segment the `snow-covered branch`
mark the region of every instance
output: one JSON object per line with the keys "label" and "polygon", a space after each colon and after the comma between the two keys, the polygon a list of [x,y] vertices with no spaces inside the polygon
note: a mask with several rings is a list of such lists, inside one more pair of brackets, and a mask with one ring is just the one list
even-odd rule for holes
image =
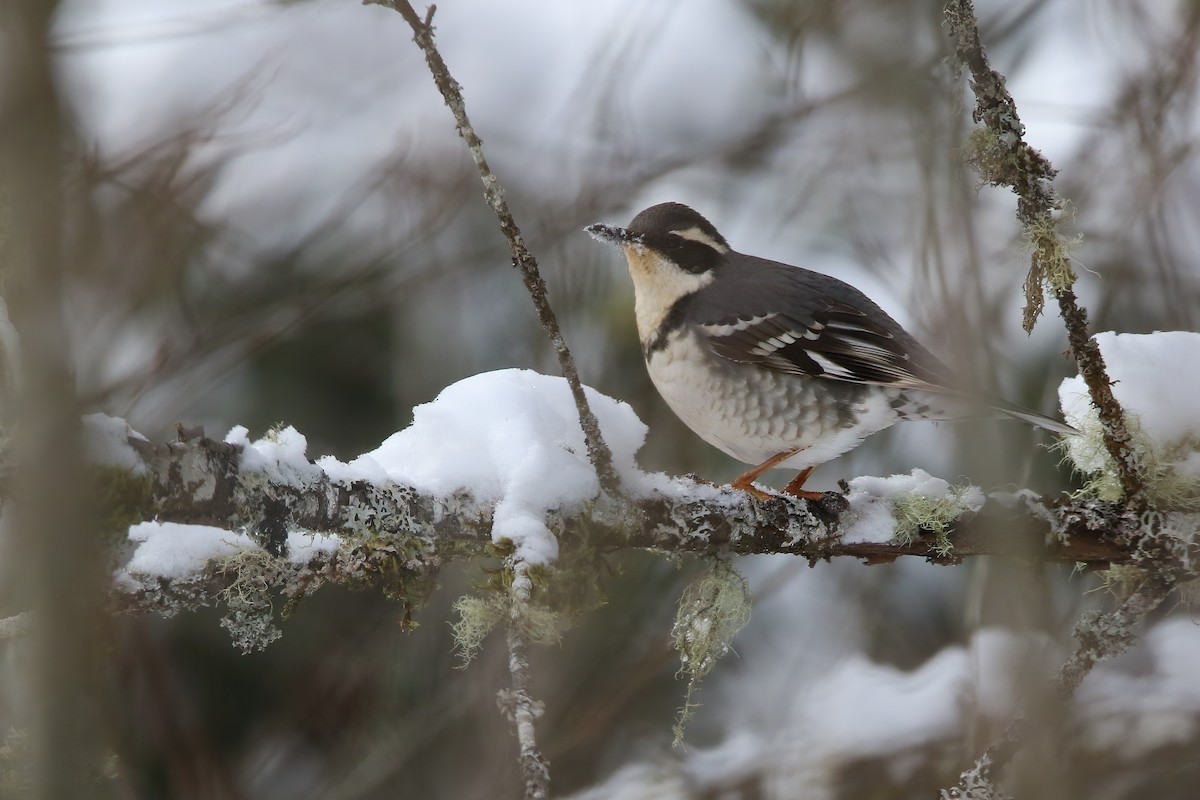
{"label": "snow-covered branch", "polygon": [[[914,555],[938,563],[957,563],[969,556],[1003,555],[1055,563],[1101,565],[1131,563],[1135,556],[1128,540],[1140,527],[1139,519],[1123,516],[1117,503],[1095,500],[1049,502],[1030,493],[993,496],[980,512],[929,521],[941,530],[918,526],[898,536],[887,498],[855,491],[851,501],[832,491],[817,503],[778,496],[762,502],[742,493],[685,478],[661,479],[663,490],[622,501],[597,500],[578,508],[549,511],[545,522],[551,531],[564,531],[584,520],[593,531],[592,542],[605,551],[639,548],[700,555],[786,553],[814,561],[849,555],[876,564]],[[314,465],[305,481],[293,481],[245,466],[247,445],[197,437],[162,444],[130,439],[148,469],[143,477],[132,472],[121,493],[111,495],[113,514],[242,531],[270,554],[287,555],[288,532],[300,530],[370,538],[407,551],[410,565],[431,569],[452,558],[493,556],[496,501],[462,492],[440,497],[400,483],[338,478]]]}
{"label": "snow-covered branch", "polygon": [[[92,459],[105,466],[107,518],[133,526],[117,604],[131,610],[229,599],[231,583],[246,579],[241,558],[252,557],[257,587],[299,596],[321,583],[388,584],[393,594],[416,602],[442,564],[458,559],[500,558],[516,553],[527,563],[548,565],[561,549],[587,546],[601,554],[636,548],[703,555],[785,552],[814,562],[842,555],[877,563],[911,555],[946,564],[986,553],[1054,563],[1100,565],[1133,562],[1142,520],[1123,512],[1119,504],[1095,499],[1046,501],[1029,492],[988,498],[974,487],[953,487],[916,469],[912,475],[853,479],[846,494],[828,493],[817,503],[781,497],[764,500],[694,480],[641,472],[632,459],[646,430],[626,406],[594,392],[592,398],[611,441],[625,492],[619,498],[600,493],[571,412],[569,392],[561,379],[512,370],[478,376],[449,388],[437,401],[417,409],[414,425],[346,465],[328,457],[310,461],[303,436],[288,427],[253,443],[239,427],[221,442],[191,431],[168,443],[150,443],[113,418],[89,417],[87,428]],[[527,402],[541,427],[525,429],[514,409]],[[487,394],[498,416],[480,415],[477,396]],[[516,457],[500,445],[520,437],[524,456]]]}

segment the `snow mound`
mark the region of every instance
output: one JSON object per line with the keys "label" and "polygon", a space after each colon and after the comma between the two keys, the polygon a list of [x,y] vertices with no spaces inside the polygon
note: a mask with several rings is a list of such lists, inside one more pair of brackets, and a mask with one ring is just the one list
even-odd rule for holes
{"label": "snow mound", "polygon": [[[200,574],[211,560],[236,556],[245,553],[263,553],[261,546],[246,534],[206,525],[146,521],[130,526],[127,539],[136,545],[133,554],[116,578],[117,582],[131,589],[138,589],[141,579],[184,579]],[[337,552],[342,540],[335,535],[292,530],[287,537],[289,560],[293,566],[301,567],[320,557],[328,557]]]}
{"label": "snow mound", "polygon": [[114,417],[101,413],[94,413],[83,416],[83,441],[86,457],[90,463],[127,469],[136,475],[145,474],[146,468],[141,458],[129,443],[130,438],[145,441],[145,437],[132,429],[124,419]]}
{"label": "snow mound", "polygon": [[242,446],[240,466],[242,471],[263,473],[270,481],[303,488],[321,477],[321,469],[308,461],[306,454],[307,442],[305,437],[292,426],[272,431],[266,436],[253,442],[249,441],[247,428],[239,425],[232,428],[225,438],[224,442]]}
{"label": "snow mound", "polygon": [[[1115,397],[1125,411],[1138,460],[1145,472],[1152,495],[1164,505],[1192,508],[1200,507],[1200,408],[1195,401],[1200,395],[1200,332],[1171,331],[1142,334],[1097,333],[1094,338],[1104,356]],[[1079,470],[1094,475],[1093,485],[1100,497],[1114,498],[1120,495],[1114,463],[1103,443],[1101,425],[1082,376],[1065,379],[1059,387],[1060,406],[1068,422],[1084,433],[1065,440],[1068,456]]]}
{"label": "snow mound", "polygon": [[851,509],[842,519],[842,540],[848,542],[885,543],[897,538],[905,538],[916,534],[920,528],[943,532],[953,520],[968,512],[978,512],[986,502],[982,490],[974,486],[955,486],[916,467],[910,474],[886,477],[862,476],[849,481],[850,490],[846,497]]}
{"label": "snow mound", "polygon": [[125,567],[126,572],[135,577],[185,578],[201,572],[210,560],[235,555],[244,551],[260,549],[257,543],[247,535],[209,526],[147,521],[131,526],[128,533],[129,540],[138,544],[135,552]]}
{"label": "snow mound", "polygon": [[[341,475],[353,475],[353,463],[367,470],[380,469],[390,479],[441,497],[464,491],[481,500],[495,503],[492,534],[495,541],[510,540],[516,547],[518,557],[529,563],[545,563],[557,557],[558,542],[543,520],[549,510],[577,508],[600,493],[600,485],[588,455],[574,400],[565,379],[520,369],[507,369],[470,376],[444,389],[433,401],[414,408],[413,425],[387,438],[378,449],[351,463],[334,467]],[[613,456],[614,465],[624,485],[636,492],[654,489],[661,481],[638,470],[634,458],[648,431],[629,405],[585,387],[585,393]]]}

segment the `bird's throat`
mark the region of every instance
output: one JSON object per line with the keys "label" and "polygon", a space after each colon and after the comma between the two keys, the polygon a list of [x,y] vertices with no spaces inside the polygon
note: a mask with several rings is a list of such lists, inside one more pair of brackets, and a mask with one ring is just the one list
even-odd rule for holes
{"label": "bird's throat", "polygon": [[712,283],[714,277],[711,272],[697,274],[682,269],[660,254],[643,247],[623,247],[635,289],[635,314],[640,338],[644,346],[655,340],[671,309],[679,299],[702,289]]}

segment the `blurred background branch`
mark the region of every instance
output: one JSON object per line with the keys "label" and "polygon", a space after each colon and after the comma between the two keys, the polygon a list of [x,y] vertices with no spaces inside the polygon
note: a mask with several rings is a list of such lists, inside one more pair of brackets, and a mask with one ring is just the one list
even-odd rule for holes
{"label": "blurred background branch", "polygon": [[48,40],[55,3],[23,2],[5,3],[0,18],[0,190],[6,218],[0,241],[3,290],[12,319],[5,318],[6,356],[3,429],[13,442],[5,457],[18,466],[11,470],[10,495],[2,502],[6,560],[22,566],[9,572],[2,590],[7,603],[29,609],[40,624],[33,626],[24,660],[9,663],[11,678],[27,687],[21,705],[25,741],[23,779],[17,782],[37,798],[109,796],[111,783],[104,764],[111,757],[110,738],[102,722],[108,711],[105,695],[98,691],[104,680],[105,623],[99,612],[103,601],[96,519],[78,432],[80,411],[76,398],[64,303],[69,271],[63,240],[67,216],[61,153],[74,136],[61,107]]}
{"label": "blurred background branch", "polygon": [[1104,430],[1105,443],[1118,466],[1120,481],[1128,502],[1139,512],[1148,508],[1141,468],[1120,406],[1114,396],[1104,360],[1096,343],[1091,340],[1086,309],[1078,304],[1073,287],[1078,279],[1068,260],[1072,243],[1058,232],[1060,222],[1055,215],[1063,211],[1066,202],[1057,195],[1051,184],[1057,172],[1042,154],[1024,140],[1025,130],[1003,76],[991,68],[981,41],[972,0],[950,0],[946,6],[946,22],[957,42],[955,57],[969,69],[976,102],[972,118],[991,139],[977,142],[968,157],[988,184],[1010,187],[1018,197],[1017,216],[1032,248],[1031,268],[1026,279],[1026,304],[1023,326],[1029,333],[1041,311],[1043,293],[1049,290],[1058,301],[1072,353],[1087,384]]}

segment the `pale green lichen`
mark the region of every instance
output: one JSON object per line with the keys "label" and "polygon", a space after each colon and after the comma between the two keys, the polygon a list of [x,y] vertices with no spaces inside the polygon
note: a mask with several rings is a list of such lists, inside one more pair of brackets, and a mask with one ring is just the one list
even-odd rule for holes
{"label": "pale green lichen", "polygon": [[275,623],[270,603],[248,602],[237,600],[229,603],[227,612],[220,621],[220,626],[228,631],[233,644],[245,654],[262,650],[283,636],[282,631]]}
{"label": "pale green lichen", "polygon": [[247,550],[215,560],[214,572],[233,575],[234,579],[217,596],[228,609],[219,624],[229,632],[235,646],[245,653],[262,650],[281,637],[282,632],[275,622],[271,588],[279,579],[284,561],[260,549]]}
{"label": "pale green lichen", "polygon": [[924,531],[934,533],[935,539],[930,549],[941,558],[951,556],[953,549],[948,534],[957,520],[976,509],[973,497],[979,492],[975,487],[968,485],[953,485],[944,495],[927,495],[915,492],[898,495],[891,500],[893,517],[895,521],[895,541],[903,545],[911,544]]}
{"label": "pale green lichen", "polygon": [[[403,532],[405,545],[402,549],[411,552],[411,557],[406,557],[405,567],[413,568],[424,565],[425,561],[436,551],[437,538],[432,525],[418,518],[412,511],[415,490],[398,484],[373,488],[362,503],[356,495],[345,508],[342,521],[343,531],[364,538],[388,535],[396,539],[395,533]],[[439,501],[442,505],[435,509],[435,524],[438,514],[452,515],[455,510],[451,507],[461,499],[452,497]]]}
{"label": "pale green lichen", "polygon": [[993,782],[991,778],[992,762],[991,756],[985,752],[971,768],[961,773],[959,785],[951,789],[939,791],[939,800],[1011,800],[1010,796],[1003,793]]}
{"label": "pale green lichen", "polygon": [[1017,166],[1017,160],[1013,151],[1012,143],[1004,140],[992,128],[980,127],[969,132],[961,155],[964,162],[977,171],[981,178],[981,184],[1000,185],[1007,184]]}
{"label": "pale green lichen", "polygon": [[477,654],[483,641],[489,633],[507,617],[507,610],[498,598],[467,595],[456,600],[453,609],[458,618],[451,626],[456,648],[460,659],[460,668],[467,667]]}
{"label": "pale green lichen", "polygon": [[1096,662],[1110,659],[1127,651],[1137,639],[1136,626],[1127,615],[1104,612],[1098,608],[1082,612],[1072,634],[1079,642],[1079,652]]}
{"label": "pale green lichen", "polygon": [[708,572],[690,584],[681,596],[672,632],[672,640],[681,660],[680,674],[688,674],[688,684],[685,699],[674,726],[675,744],[681,744],[684,734],[684,728],[696,706],[692,701],[693,693],[699,682],[729,650],[732,638],[750,620],[751,600],[747,583],[728,561],[716,560]]}
{"label": "pale green lichen", "polygon": [[609,569],[597,544],[607,530],[590,519],[593,509],[589,507],[567,527],[568,521],[561,518],[548,519],[554,536],[564,544],[553,564],[515,563],[512,542],[503,539],[487,546],[488,555],[505,559],[505,568],[493,572],[477,588],[478,594],[461,597],[453,606],[458,619],[451,624],[457,650],[464,668],[475,657],[485,636],[501,625],[514,627],[525,641],[544,644],[557,643],[575,618],[602,605],[604,600],[600,579]]}
{"label": "pale green lichen", "polygon": [[1073,219],[1073,211],[1065,203],[1061,213],[1041,215],[1023,229],[1027,245],[1033,252],[1033,261],[1052,294],[1056,295],[1069,288],[1076,282],[1077,276],[1070,262],[1070,253],[1084,241],[1081,233],[1069,238],[1061,234],[1060,227],[1064,222]]}
{"label": "pale green lichen", "polygon": [[1032,251],[1030,267],[1023,287],[1026,303],[1023,313],[1023,329],[1030,333],[1044,308],[1044,293],[1047,288],[1056,297],[1073,287],[1077,277],[1070,263],[1070,252],[1082,242],[1082,234],[1067,238],[1061,235],[1059,228],[1063,221],[1070,218],[1070,213],[1057,215],[1048,212],[1039,215],[1032,221],[1025,224],[1023,230],[1027,245]]}
{"label": "pale green lichen", "polygon": [[1125,564],[1114,564],[1096,573],[1101,583],[1098,589],[1112,594],[1118,601],[1122,601],[1129,597],[1144,581],[1146,574],[1146,570],[1140,566]]}
{"label": "pale green lichen", "polygon": [[545,566],[537,568],[538,576],[528,582],[532,599],[521,602],[514,598],[512,569],[500,570],[478,595],[468,595],[458,598],[453,607],[458,618],[451,626],[462,668],[473,660],[485,638],[498,627],[505,625],[514,626],[525,641],[540,644],[556,644],[560,641],[571,620],[585,609],[594,608],[596,603],[577,606],[563,606],[556,602],[564,585],[572,582],[571,573]]}
{"label": "pale green lichen", "polygon": [[[1200,475],[1193,469],[1180,469],[1179,465],[1200,453],[1200,442],[1191,436],[1165,444],[1155,442],[1144,431],[1138,414],[1126,411],[1125,416],[1126,428],[1130,436],[1131,456],[1139,466],[1147,499],[1154,508],[1187,512],[1200,511]],[[1115,502],[1124,497],[1117,466],[1104,441],[1104,429],[1094,410],[1073,420],[1074,426],[1080,430],[1080,436],[1064,437],[1055,447],[1063,451],[1075,469],[1088,476],[1083,485],[1074,495],[1077,499],[1095,498]]]}

